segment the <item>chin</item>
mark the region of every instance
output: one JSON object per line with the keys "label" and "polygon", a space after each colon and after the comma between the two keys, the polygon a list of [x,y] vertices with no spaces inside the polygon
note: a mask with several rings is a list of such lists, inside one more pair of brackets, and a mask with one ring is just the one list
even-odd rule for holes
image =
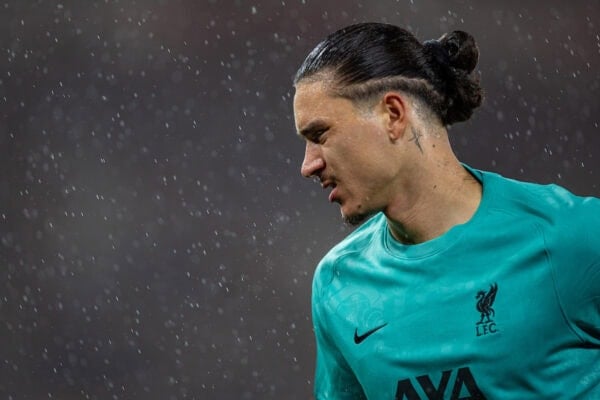
{"label": "chin", "polygon": [[354,205],[346,203],[347,204],[340,203],[340,209],[343,221],[351,226],[355,226],[359,225],[374,215],[379,211],[376,207],[367,207],[368,204],[363,203],[353,204]]}
{"label": "chin", "polygon": [[360,224],[366,220],[375,213],[371,212],[372,213],[358,213],[346,214],[342,212],[342,217],[345,223],[346,223],[352,226],[356,226]]}

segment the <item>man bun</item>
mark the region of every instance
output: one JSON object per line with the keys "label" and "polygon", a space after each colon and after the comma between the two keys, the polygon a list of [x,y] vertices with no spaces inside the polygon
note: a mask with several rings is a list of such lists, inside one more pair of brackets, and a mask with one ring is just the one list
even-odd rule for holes
{"label": "man bun", "polygon": [[436,89],[445,99],[439,110],[443,124],[448,125],[469,119],[473,113],[474,109],[481,105],[483,98],[483,92],[477,77],[472,73],[477,65],[479,55],[479,51],[473,36],[466,32],[458,30],[444,34],[440,39],[425,41],[423,50],[428,57],[431,69],[430,79]]}
{"label": "man bun", "polygon": [[440,44],[447,53],[451,67],[463,70],[470,74],[474,70],[479,58],[479,50],[473,37],[467,32],[457,30],[443,35],[439,40]]}

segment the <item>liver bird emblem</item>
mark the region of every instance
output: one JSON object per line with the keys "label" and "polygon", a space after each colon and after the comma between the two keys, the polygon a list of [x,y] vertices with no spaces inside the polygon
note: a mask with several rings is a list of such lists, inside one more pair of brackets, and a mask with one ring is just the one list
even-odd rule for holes
{"label": "liver bird emblem", "polygon": [[[495,311],[492,307],[495,299],[498,287],[496,283],[490,285],[490,290],[486,293],[485,291],[481,290],[477,293],[476,298],[478,300],[476,306],[477,310],[481,313],[481,320],[477,324],[487,323],[490,322],[490,317],[495,315]],[[483,320],[486,319],[486,321]]]}

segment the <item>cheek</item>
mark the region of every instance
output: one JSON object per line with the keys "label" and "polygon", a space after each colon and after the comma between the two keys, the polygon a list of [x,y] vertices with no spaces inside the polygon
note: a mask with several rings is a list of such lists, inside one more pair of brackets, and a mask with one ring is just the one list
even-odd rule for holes
{"label": "cheek", "polygon": [[380,151],[372,154],[363,153],[364,159],[357,163],[353,170],[354,179],[361,185],[360,190],[368,192],[379,191],[391,184],[394,178],[394,172],[393,167],[385,157],[390,157],[383,154]]}

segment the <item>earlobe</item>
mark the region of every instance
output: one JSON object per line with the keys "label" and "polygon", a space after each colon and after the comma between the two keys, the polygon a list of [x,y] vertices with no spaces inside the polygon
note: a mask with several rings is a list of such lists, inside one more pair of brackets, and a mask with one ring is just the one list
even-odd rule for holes
{"label": "earlobe", "polygon": [[403,137],[407,126],[407,103],[405,98],[400,93],[394,92],[387,92],[383,98],[383,106],[386,122],[386,128],[391,141],[395,141]]}

